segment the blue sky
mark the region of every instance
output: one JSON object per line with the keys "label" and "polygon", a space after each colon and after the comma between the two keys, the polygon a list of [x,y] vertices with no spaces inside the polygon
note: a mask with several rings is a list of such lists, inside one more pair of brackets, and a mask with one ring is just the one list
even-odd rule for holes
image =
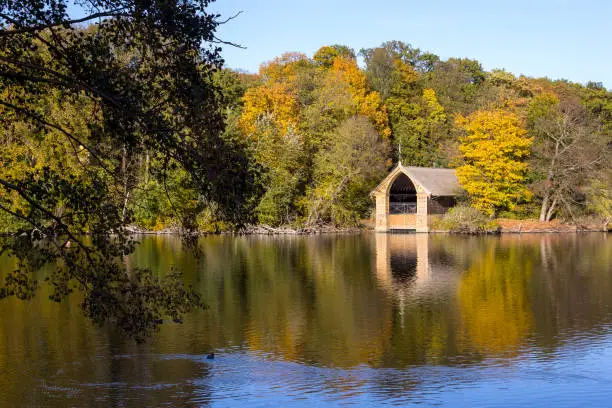
{"label": "blue sky", "polygon": [[537,77],[562,78],[581,83],[591,80],[603,83],[608,89],[612,88],[612,1],[606,0],[557,1],[549,0],[485,1],[463,0],[380,0],[376,1],[342,0],[281,1],[277,0],[217,0],[209,9],[227,17],[243,10],[241,15],[219,28],[218,35],[221,39],[238,43],[248,48],[241,49],[225,46],[223,53],[228,67],[256,72],[260,64],[288,51],[299,51],[311,56],[321,45],[334,44],[347,45],[355,49],[374,47],[387,40],[400,40],[436,54],[445,59],[451,57],[467,57],[479,60],[485,69],[503,68],[513,73]]}

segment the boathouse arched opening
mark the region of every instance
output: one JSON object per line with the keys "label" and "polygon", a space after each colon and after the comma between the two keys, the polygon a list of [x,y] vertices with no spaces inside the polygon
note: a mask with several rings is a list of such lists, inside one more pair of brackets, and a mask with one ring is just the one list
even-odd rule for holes
{"label": "boathouse arched opening", "polygon": [[389,191],[389,214],[416,214],[417,210],[417,192],[414,183],[404,173],[400,173],[396,179],[393,182]]}

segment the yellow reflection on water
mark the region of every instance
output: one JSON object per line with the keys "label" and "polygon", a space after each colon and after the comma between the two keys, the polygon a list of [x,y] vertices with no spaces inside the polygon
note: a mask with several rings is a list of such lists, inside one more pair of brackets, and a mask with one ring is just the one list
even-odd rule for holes
{"label": "yellow reflection on water", "polygon": [[499,246],[499,242],[492,240],[482,254],[475,258],[470,268],[463,274],[458,287],[458,295],[461,317],[472,346],[482,353],[505,353],[515,351],[523,342],[532,327],[533,320],[528,293],[533,266],[531,259],[523,256],[523,251],[516,247],[504,248]]}

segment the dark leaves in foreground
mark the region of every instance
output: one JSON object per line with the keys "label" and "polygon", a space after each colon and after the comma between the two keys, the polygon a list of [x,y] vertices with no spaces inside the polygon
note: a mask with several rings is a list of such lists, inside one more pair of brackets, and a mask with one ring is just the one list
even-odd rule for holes
{"label": "dark leaves in foreground", "polygon": [[[171,166],[180,166],[190,174],[201,203],[213,203],[219,217],[238,224],[250,185],[244,154],[221,138],[225,122],[221,113],[221,96],[211,77],[223,65],[215,32],[218,16],[205,12],[208,0],[165,1],[117,0],[95,0],[76,3],[84,17],[71,17],[68,0],[0,0],[0,124],[3,133],[0,148],[8,139],[19,154],[0,154],[0,218],[14,223],[13,237],[3,243],[0,250],[17,259],[17,268],[6,276],[0,295],[29,299],[38,285],[34,276],[44,266],[52,300],[60,301],[75,290],[82,292],[84,313],[98,324],[112,323],[136,339],[143,339],[166,318],[180,322],[184,313],[203,305],[198,295],[183,283],[176,270],[159,279],[148,270],[129,270],[123,261],[136,245],[125,228],[132,222],[128,201],[134,196],[128,164],[145,155],[163,164],[162,173]],[[48,145],[64,148],[44,156],[43,166],[33,147],[49,139]],[[76,110],[65,110],[72,103]]]}
{"label": "dark leaves in foreground", "polygon": [[[108,197],[113,197],[99,184],[90,185],[76,178],[66,181],[46,168],[45,171],[36,173],[36,179],[23,180],[18,184],[8,183],[18,195],[32,200],[27,213],[15,212],[15,217],[20,217],[28,223],[12,237],[3,239],[2,250],[18,260],[17,268],[5,276],[4,285],[0,290],[0,298],[14,296],[20,299],[31,299],[39,285],[34,277],[37,271],[46,266],[47,273],[45,279],[51,288],[50,299],[59,302],[76,289],[83,295],[83,313],[98,325],[111,324],[137,340],[143,340],[167,318],[180,323],[184,314],[194,309],[204,307],[200,297],[192,288],[184,284],[180,272],[172,271],[162,278],[155,277],[149,269],[128,269],[123,257],[132,252],[136,243],[126,233],[120,208],[108,202]],[[61,210],[50,211],[51,205],[62,203]]]}

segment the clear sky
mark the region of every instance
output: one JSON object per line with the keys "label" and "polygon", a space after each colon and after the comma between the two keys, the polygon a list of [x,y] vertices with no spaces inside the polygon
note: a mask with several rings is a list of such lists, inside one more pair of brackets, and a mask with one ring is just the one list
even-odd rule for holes
{"label": "clear sky", "polygon": [[218,34],[221,39],[241,44],[247,49],[223,46],[227,67],[256,72],[260,64],[288,51],[302,52],[310,56],[321,46],[331,44],[343,44],[356,49],[374,47],[387,40],[399,40],[438,55],[443,59],[451,57],[467,57],[479,60],[485,69],[502,68],[513,73],[585,83],[590,80],[603,83],[608,89],[612,89],[612,0],[517,0],[513,1],[439,0],[334,0],[289,1],[275,0],[218,0],[210,6],[210,10],[228,17],[242,10],[242,15],[220,27]]}

